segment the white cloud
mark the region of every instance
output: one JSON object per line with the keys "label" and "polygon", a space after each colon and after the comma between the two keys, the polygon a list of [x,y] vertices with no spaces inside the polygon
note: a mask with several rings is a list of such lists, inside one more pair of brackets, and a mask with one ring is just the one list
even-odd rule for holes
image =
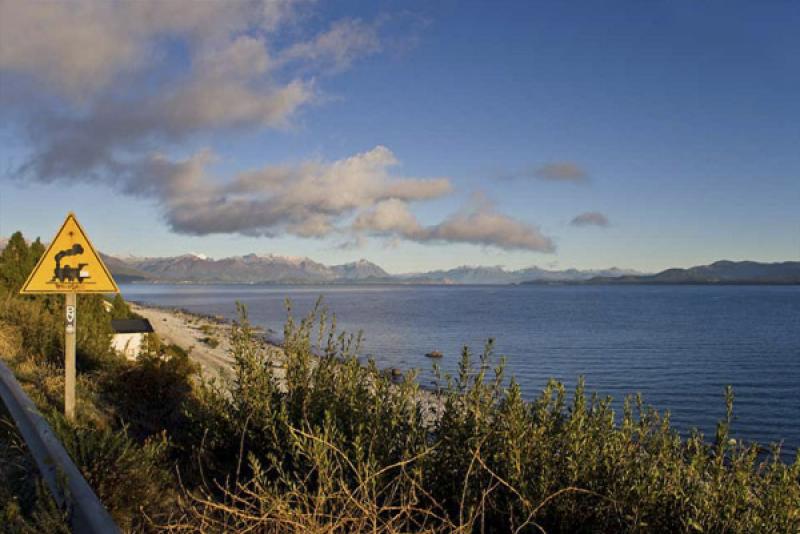
{"label": "white cloud", "polygon": [[336,232],[342,219],[376,205],[395,202],[402,203],[440,197],[450,192],[449,180],[442,178],[428,179],[396,178],[389,171],[397,162],[393,153],[385,147],[379,146],[368,151],[333,162],[306,162],[291,166],[269,166],[240,174],[225,182],[208,175],[205,168],[213,161],[213,154],[204,150],[183,161],[172,161],[162,156],[154,156],[130,166],[131,172],[122,175],[118,185],[127,193],[156,199],[164,207],[165,218],[173,229],[179,232],[200,235],[214,233],[241,233],[255,235],[271,235],[287,233],[304,237],[323,237]]}
{"label": "white cloud", "polygon": [[551,252],[555,246],[538,228],[497,212],[487,202],[478,202],[431,226],[422,226],[410,209],[410,203],[442,197],[452,192],[450,182],[447,178],[420,179],[395,176],[389,171],[398,163],[394,155],[387,147],[378,146],[370,150],[334,162],[312,161],[292,165],[270,166],[239,174],[226,182],[208,174],[207,169],[216,157],[209,151],[201,151],[182,161],[173,161],[162,155],[156,155],[127,166],[127,172],[117,175],[114,185],[128,194],[154,199],[162,208],[165,220],[174,231],[194,235],[221,233],[270,236],[289,234],[301,237],[324,237],[343,234],[351,236],[344,246],[364,245],[363,234],[379,235],[392,241],[398,238],[420,242],[467,243],[501,248]]}
{"label": "white cloud", "polygon": [[551,252],[555,250],[555,244],[536,227],[495,211],[492,205],[485,202],[479,202],[448,217],[440,223],[432,226],[422,226],[410,211],[406,202],[398,199],[391,199],[382,202],[357,217],[352,227],[357,231],[364,231],[381,235],[399,235],[406,239],[421,242],[436,241],[454,243],[466,243],[489,246],[510,250],[527,250],[543,252]]}
{"label": "white cloud", "polygon": [[320,34],[312,40],[295,44],[284,51],[281,55],[281,61],[288,62],[299,60],[310,61],[319,64],[328,65],[334,70],[341,70],[347,68],[357,59],[363,56],[379,52],[381,48],[377,24],[367,24],[357,19],[343,19],[333,23],[328,31]]}
{"label": "white cloud", "polygon": [[68,2],[0,0],[0,70],[5,88],[0,98],[14,102],[14,123],[29,140],[29,154],[13,175],[46,183],[66,180],[108,184],[123,193],[153,200],[161,208],[166,222],[174,231],[189,234],[231,233],[317,237],[344,234],[357,243],[363,242],[362,233],[382,234],[391,242],[399,238],[425,242],[458,242],[548,252],[554,246],[536,227],[503,215],[486,205],[463,209],[433,226],[421,226],[411,210],[414,203],[449,195],[453,189],[450,179],[440,177],[420,179],[393,175],[397,160],[389,149],[382,146],[335,161],[307,161],[290,165],[267,165],[226,179],[208,172],[216,156],[211,150],[201,150],[182,160],[165,155],[196,136],[286,127],[299,110],[318,99],[318,75],[341,72],[363,57],[383,50],[381,31],[390,19],[340,19],[318,34],[306,35],[297,26],[297,0],[186,1],[115,1],[75,0]]}
{"label": "white cloud", "polygon": [[[248,1],[222,2],[125,1],[115,2],[100,2],[93,0],[76,0],[68,2],[48,1],[2,0],[0,4],[0,68],[27,74],[44,82],[50,90],[61,91],[72,97],[81,99],[112,84],[118,74],[146,67],[158,55],[157,50],[159,38],[170,37],[190,40],[195,47],[225,39],[228,35],[254,28],[264,31],[274,28],[290,15],[293,2]],[[285,4],[286,8],[277,10],[269,4]]]}
{"label": "white cloud", "polygon": [[3,99],[13,100],[15,110],[25,116],[27,132],[31,141],[31,154],[16,174],[44,181],[120,172],[131,154],[137,160],[148,151],[178,143],[195,134],[246,128],[285,128],[299,109],[317,98],[315,75],[330,69],[341,71],[361,56],[380,50],[380,39],[375,25],[348,19],[334,22],[329,29],[319,34],[287,40],[282,30],[295,22],[294,10],[299,1],[241,0],[230,2],[115,1],[31,2],[19,0],[0,0],[0,69],[4,82]]}
{"label": "white cloud", "polygon": [[422,228],[416,218],[410,211],[406,202],[398,199],[388,199],[379,203],[373,208],[360,214],[354,221],[353,228],[358,231],[366,231],[377,234],[386,235],[392,235],[399,234],[408,239],[423,239],[427,232]]}
{"label": "white cloud", "polygon": [[556,248],[551,239],[542,234],[538,227],[517,220],[488,208],[476,208],[458,213],[450,217],[429,231],[429,239],[433,239],[450,242],[461,242],[493,246],[509,250],[518,249],[545,252],[553,252]]}

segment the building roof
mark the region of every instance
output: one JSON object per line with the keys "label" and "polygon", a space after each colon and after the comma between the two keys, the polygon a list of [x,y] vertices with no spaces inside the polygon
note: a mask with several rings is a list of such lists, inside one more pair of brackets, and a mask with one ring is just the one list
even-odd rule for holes
{"label": "building roof", "polygon": [[112,319],[111,322],[112,327],[115,333],[119,334],[128,333],[151,333],[154,331],[150,322],[146,319]]}

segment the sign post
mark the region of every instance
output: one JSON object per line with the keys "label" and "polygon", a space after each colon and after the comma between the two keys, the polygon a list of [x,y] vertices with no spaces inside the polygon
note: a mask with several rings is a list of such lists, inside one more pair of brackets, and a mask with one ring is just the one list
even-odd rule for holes
{"label": "sign post", "polygon": [[64,409],[66,418],[73,421],[75,417],[75,397],[76,375],[76,317],[77,293],[73,292],[65,293],[65,313],[66,317],[65,330],[65,404]]}
{"label": "sign post", "polygon": [[74,420],[76,400],[75,390],[76,382],[76,341],[77,293],[119,293],[119,289],[73,213],[69,213],[64,223],[37,264],[20,291],[21,294],[42,294],[63,293],[65,297],[65,416],[70,420]]}

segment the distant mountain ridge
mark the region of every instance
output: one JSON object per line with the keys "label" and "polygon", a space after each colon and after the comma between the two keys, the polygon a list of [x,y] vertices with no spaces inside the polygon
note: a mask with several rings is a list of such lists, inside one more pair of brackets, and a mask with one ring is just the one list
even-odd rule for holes
{"label": "distant mountain ridge", "polygon": [[611,277],[598,277],[588,280],[588,283],[605,284],[800,284],[800,262],[763,263],[750,261],[736,261],[722,260],[708,265],[697,266],[686,269],[674,268],[650,275]]}
{"label": "distant mountain ridge", "polygon": [[150,281],[154,279],[149,273],[142,271],[133,267],[121,259],[101,253],[99,253],[101,258],[112,274],[115,280],[120,283]]}
{"label": "distant mountain ridge", "polygon": [[[392,275],[374,263],[364,259],[344,264],[329,266],[304,257],[248,254],[215,260],[200,254],[188,254],[172,257],[116,257],[101,253],[101,257],[118,282],[265,283],[319,284],[324,283],[450,284],[589,284],[800,284],[800,261],[766,263],[762,262],[721,260],[710,264],[685,268],[672,268],[653,274],[640,273],[634,270],[616,268],[589,270],[568,269],[562,270],[547,270],[536,266],[515,270],[507,270],[501,266],[462,266],[451,269]],[[8,239],[0,236],[0,252],[6,246]]]}
{"label": "distant mountain ridge", "polygon": [[529,282],[543,283],[572,282],[584,281],[597,277],[610,277],[643,274],[637,271],[615,268],[596,270],[580,270],[576,269],[556,270],[547,270],[534,266],[516,270],[508,270],[499,266],[461,266],[447,270],[440,270],[422,273],[397,275],[396,278],[400,280],[423,281],[436,283],[471,284],[515,284]]}
{"label": "distant mountain ridge", "polygon": [[372,279],[387,279],[391,276],[380,267],[366,260],[362,260],[340,265],[328,266],[305,257],[286,257],[269,254],[265,255],[250,254],[224,258],[217,260],[194,254],[187,254],[175,257],[114,259],[133,269],[146,274],[151,280],[166,281],[214,283],[320,283],[340,281],[362,281]]}
{"label": "distant mountain ridge", "polygon": [[130,257],[125,259],[108,256],[103,256],[112,273],[123,282],[128,281],[220,283],[407,283],[434,284],[512,284],[533,280],[545,282],[560,282],[583,281],[600,276],[618,276],[641,274],[636,271],[614,268],[602,270],[584,270],[570,269],[559,271],[532,267],[516,270],[508,270],[499,266],[463,266],[452,269],[427,272],[393,275],[374,263],[364,259],[344,264],[329,266],[304,257],[287,257],[270,254],[264,255],[251,254],[229,257],[216,260],[197,254],[185,254],[180,256],[147,258]]}

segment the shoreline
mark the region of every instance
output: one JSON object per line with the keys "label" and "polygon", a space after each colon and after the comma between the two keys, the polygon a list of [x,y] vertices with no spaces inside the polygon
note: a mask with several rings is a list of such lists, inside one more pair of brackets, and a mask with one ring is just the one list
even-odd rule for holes
{"label": "shoreline", "polygon": [[[166,342],[173,342],[187,349],[191,348],[189,358],[200,365],[205,378],[218,377],[232,370],[232,360],[228,354],[229,349],[228,336],[232,321],[222,316],[195,312],[172,306],[161,306],[133,300],[128,302],[133,311],[150,320],[156,333]],[[426,422],[431,423],[441,415],[445,398],[440,394],[435,385],[424,385],[417,376],[415,380],[418,390],[417,398]],[[282,388],[285,371],[285,353],[283,349],[282,342],[258,327],[254,327],[258,339],[266,351],[271,351],[272,370]],[[201,331],[202,325],[210,325],[216,328],[220,342],[216,348],[210,347],[200,340],[205,334]],[[393,385],[404,376],[405,369],[399,369],[400,376],[393,375],[391,367],[379,370]],[[798,448],[790,445],[782,447],[781,456],[784,460],[791,460]],[[768,448],[773,441],[742,438],[752,442],[759,442],[763,454],[770,452]],[[686,438],[696,425],[691,424],[678,430],[682,438]],[[705,432],[707,441],[713,434],[713,430]],[[314,358],[320,358],[319,353],[313,353]],[[785,439],[778,440],[785,445]]]}
{"label": "shoreline", "polygon": [[[162,341],[167,344],[173,343],[188,351],[190,358],[200,365],[201,371],[207,378],[219,377],[232,370],[233,361],[230,356],[229,334],[232,322],[224,318],[195,313],[172,307],[161,307],[130,300],[129,305],[132,311],[149,320],[155,332]],[[254,329],[265,350],[272,352],[271,356],[276,356],[284,351],[280,345],[267,339],[265,335],[260,335],[261,329]],[[219,343],[214,347],[202,340],[213,334]]]}
{"label": "shoreline", "polygon": [[[233,322],[223,317],[197,313],[174,307],[162,307],[137,301],[127,301],[132,311],[149,320],[154,331],[163,342],[168,344],[173,343],[187,350],[189,354],[189,358],[200,366],[200,371],[205,378],[226,379],[233,370],[233,361],[230,355],[229,333]],[[254,327],[253,329],[263,348],[268,352],[272,366],[272,370],[282,388],[286,369],[286,354],[280,341],[269,336],[262,328]],[[444,402],[437,392],[425,388],[417,380],[418,392],[418,401],[423,413],[423,417],[428,424],[438,417]],[[208,329],[212,329],[220,344],[213,347],[204,342],[202,338],[207,337]],[[396,378],[402,378],[403,374],[398,377],[393,374],[392,369],[380,370],[392,384],[396,384]],[[315,353],[313,356],[318,359],[320,355]]]}

